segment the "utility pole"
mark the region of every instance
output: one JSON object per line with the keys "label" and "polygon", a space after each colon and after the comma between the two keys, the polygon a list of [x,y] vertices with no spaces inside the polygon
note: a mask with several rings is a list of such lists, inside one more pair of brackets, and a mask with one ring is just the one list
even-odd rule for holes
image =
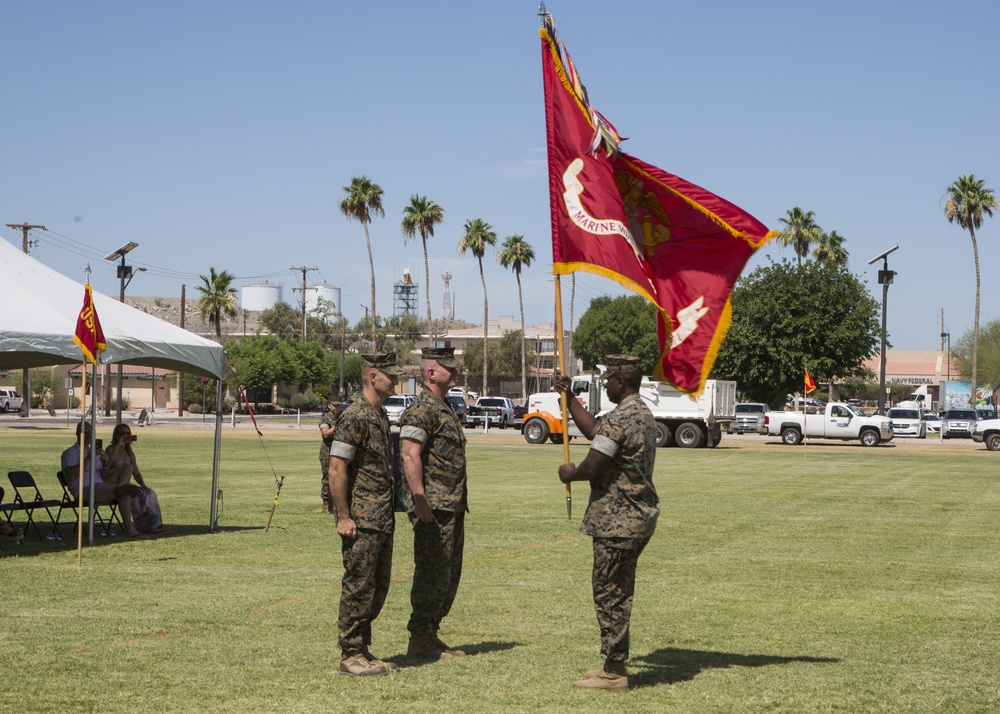
{"label": "utility pole", "polygon": [[[22,391],[23,401],[22,408],[24,417],[29,417],[31,408],[31,393],[30,368],[23,368]],[[29,224],[26,221],[21,224],[6,224],[8,228],[21,229],[23,236],[22,249],[25,254],[29,254],[29,240],[28,235],[29,231],[34,229],[47,230],[46,226]]]}
{"label": "utility pole", "polygon": [[302,317],[302,339],[305,340],[306,336],[306,332],[307,290],[312,288],[307,288],[306,280],[307,272],[313,271],[317,271],[318,267],[292,266],[288,270],[298,271],[302,271],[302,288],[293,288],[293,291],[302,291],[301,305]]}

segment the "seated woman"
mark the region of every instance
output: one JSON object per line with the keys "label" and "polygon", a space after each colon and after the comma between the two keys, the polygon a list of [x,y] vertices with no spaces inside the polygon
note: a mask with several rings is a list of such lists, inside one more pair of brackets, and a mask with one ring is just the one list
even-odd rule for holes
{"label": "seated woman", "polygon": [[156,494],[146,483],[138,467],[132,445],[137,437],[131,434],[130,426],[124,423],[116,426],[113,431],[111,443],[107,450],[108,466],[111,480],[121,485],[128,484],[133,477],[141,488],[142,492],[132,497],[132,519],[137,530],[144,533],[165,533],[162,523],[162,515]]}
{"label": "seated woman", "polygon": [[[62,452],[60,463],[70,491],[75,496],[81,492],[81,459],[83,477],[82,482],[83,500],[87,503],[87,492],[90,487],[91,463],[94,471],[94,497],[99,502],[108,503],[117,502],[127,536],[135,538],[148,538],[148,536],[138,531],[133,524],[131,514],[131,499],[134,494],[140,491],[139,487],[130,485],[128,480],[120,482],[113,478],[107,466],[108,456],[102,448],[98,439],[95,452],[90,449],[91,425],[79,422],[76,429],[76,440],[73,445]],[[84,445],[82,460],[80,446],[81,436]]]}
{"label": "seated woman", "polygon": [[[15,528],[11,524],[4,522],[0,522],[0,536],[11,537],[19,540],[23,538],[23,530],[19,528]],[[0,486],[0,502],[3,502],[4,489]]]}

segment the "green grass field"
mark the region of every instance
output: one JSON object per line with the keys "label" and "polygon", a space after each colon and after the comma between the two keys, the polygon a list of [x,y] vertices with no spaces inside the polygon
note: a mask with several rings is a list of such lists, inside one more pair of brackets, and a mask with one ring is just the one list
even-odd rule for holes
{"label": "green grass field", "polygon": [[[574,520],[567,522],[562,487],[555,475],[561,447],[528,445],[514,432],[472,436],[469,445],[471,509],[467,522],[466,566],[456,606],[443,625],[442,637],[469,657],[426,665],[405,658],[412,545],[407,521],[398,517],[392,590],[375,627],[374,654],[404,665],[398,674],[368,681],[339,676],[336,619],[341,568],[334,520],[319,513],[318,437],[313,426],[265,430],[266,453],[244,425],[223,433],[221,533],[208,534],[212,439],[207,431],[153,427],[138,431],[137,453],[148,481],[158,491],[172,536],[145,542],[99,537],[78,568],[75,542],[0,540],[0,568],[5,586],[0,632],[1,712],[607,712],[611,707],[622,712],[991,712],[1000,708],[1000,561],[998,456],[968,443],[909,443],[871,449],[840,443],[793,448],[752,438],[727,437],[717,450],[660,450],[655,474],[663,510],[658,530],[640,562],[632,635],[632,691],[625,695],[575,690],[570,683],[599,662],[597,629],[590,596],[590,542],[577,531],[587,494],[580,484],[574,494]],[[30,469],[47,497],[59,494],[54,475],[59,453],[72,438],[66,429],[0,428],[3,470]],[[286,477],[270,532],[263,531],[276,490],[267,459]],[[582,459],[585,446],[572,446],[573,458]]]}

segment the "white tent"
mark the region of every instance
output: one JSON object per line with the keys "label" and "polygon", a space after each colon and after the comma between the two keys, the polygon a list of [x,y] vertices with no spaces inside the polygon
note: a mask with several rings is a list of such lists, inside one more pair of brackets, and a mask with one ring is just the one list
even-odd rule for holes
{"label": "white tent", "polygon": [[[0,240],[0,331],[0,369],[16,369],[84,362],[82,352],[73,339],[79,314],[83,305],[84,286],[55,271],[20,251],[5,240]],[[143,365],[219,378],[218,404],[222,399],[222,381],[225,376],[225,353],[222,346],[94,291],[93,295],[95,307],[106,339],[107,349],[101,356],[101,363],[123,363]],[[210,530],[215,529],[215,510],[222,413],[217,409]]]}
{"label": "white tent", "polygon": [[[5,240],[0,240],[0,305],[4,306],[0,321],[0,370],[83,362],[81,350],[73,341],[78,316],[83,304],[84,286],[48,267],[20,251]],[[101,355],[101,362],[135,364],[222,378],[225,373],[225,358],[222,346],[94,291],[94,303],[107,341],[107,350]]]}

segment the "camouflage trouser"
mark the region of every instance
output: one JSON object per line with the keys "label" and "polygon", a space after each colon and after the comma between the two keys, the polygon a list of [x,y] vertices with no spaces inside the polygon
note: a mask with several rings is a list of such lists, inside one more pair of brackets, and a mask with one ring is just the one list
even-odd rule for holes
{"label": "camouflage trouser", "polygon": [[329,447],[321,448],[319,458],[322,472],[321,483],[321,499],[322,503],[332,504],[329,482],[329,470],[330,456]]}
{"label": "camouflage trouser", "polygon": [[603,658],[615,661],[625,661],[629,656],[629,629],[635,584],[637,560],[650,539],[608,538],[593,537],[594,560],[592,577],[593,595],[601,639],[601,654]]}
{"label": "camouflage trouser", "polygon": [[371,642],[371,624],[378,616],[385,602],[390,585],[393,544],[393,534],[358,528],[356,539],[342,538],[342,554],[345,571],[343,576],[338,621],[338,641],[344,657],[363,651]]}
{"label": "camouflage trouser", "polygon": [[464,512],[453,512],[435,510],[433,520],[429,523],[420,522],[411,512],[410,518],[414,531],[414,557],[415,569],[410,596],[412,612],[407,628],[411,634],[432,634],[438,631],[441,621],[449,612],[455,599],[461,576],[464,545]]}

